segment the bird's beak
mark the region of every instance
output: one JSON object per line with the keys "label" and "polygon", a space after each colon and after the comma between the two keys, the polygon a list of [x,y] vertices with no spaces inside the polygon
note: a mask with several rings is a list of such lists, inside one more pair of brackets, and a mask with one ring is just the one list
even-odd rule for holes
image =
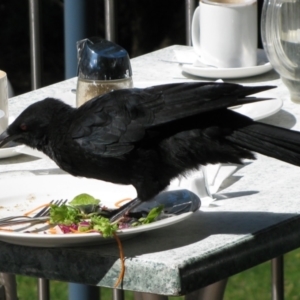
{"label": "bird's beak", "polygon": [[0,148],[2,148],[8,143],[11,141],[15,140],[18,137],[16,136],[12,136],[8,135],[7,131],[5,130],[0,136]]}

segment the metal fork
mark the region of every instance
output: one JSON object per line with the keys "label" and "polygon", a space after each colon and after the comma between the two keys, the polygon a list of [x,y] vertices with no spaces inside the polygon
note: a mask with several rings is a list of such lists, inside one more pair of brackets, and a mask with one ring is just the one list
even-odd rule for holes
{"label": "metal fork", "polygon": [[[29,223],[34,224],[42,222],[44,222],[50,219],[50,206],[47,206],[42,209],[32,217],[28,216],[20,215],[22,216],[13,216],[7,217],[0,219],[0,225],[1,227],[6,226],[11,226],[24,223]],[[55,200],[57,201],[52,200],[49,204],[61,205],[66,203],[68,201],[66,200],[60,199],[62,200]]]}
{"label": "metal fork", "polygon": [[[46,216],[49,216],[50,212],[50,204],[58,205],[59,206],[65,204],[67,201],[67,199],[63,200],[63,199],[59,200],[53,201],[55,200],[53,200],[49,202],[49,206],[47,206],[43,208],[37,213],[32,217],[35,218]],[[1,218],[0,221],[1,223]]]}

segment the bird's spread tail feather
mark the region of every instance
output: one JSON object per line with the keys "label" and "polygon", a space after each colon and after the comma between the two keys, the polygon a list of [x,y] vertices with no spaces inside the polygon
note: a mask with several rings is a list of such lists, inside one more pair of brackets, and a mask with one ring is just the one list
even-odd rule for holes
{"label": "bird's spread tail feather", "polygon": [[239,129],[226,138],[235,144],[253,151],[278,159],[295,165],[300,166],[300,134],[299,132],[277,127],[271,125],[255,122],[254,123]]}

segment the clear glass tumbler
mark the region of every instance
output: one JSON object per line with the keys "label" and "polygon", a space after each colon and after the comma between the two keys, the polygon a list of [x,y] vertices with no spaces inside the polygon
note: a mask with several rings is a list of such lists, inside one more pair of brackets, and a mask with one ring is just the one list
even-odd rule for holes
{"label": "clear glass tumbler", "polygon": [[293,102],[300,103],[300,0],[265,0],[263,6],[261,22],[261,32],[263,45],[270,62],[274,68],[281,76],[282,80],[289,90],[291,99]]}

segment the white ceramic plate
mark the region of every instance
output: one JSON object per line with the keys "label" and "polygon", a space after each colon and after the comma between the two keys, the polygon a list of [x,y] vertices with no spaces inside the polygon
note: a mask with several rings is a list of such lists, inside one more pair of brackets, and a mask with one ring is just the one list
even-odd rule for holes
{"label": "white ceramic plate", "polygon": [[5,158],[16,156],[21,154],[21,153],[17,151],[22,147],[21,145],[19,146],[12,147],[6,148],[0,148],[0,159]]}
{"label": "white ceramic plate", "polygon": [[[251,118],[256,121],[270,116],[274,114],[279,111],[282,107],[283,103],[281,99],[274,99],[272,100],[268,100],[260,102],[250,104],[240,105],[242,106],[235,108],[231,108],[235,111]],[[265,93],[260,93],[261,97],[267,97],[268,93],[267,92]],[[273,97],[268,96],[271,98]]]}
{"label": "white ceramic plate", "polygon": [[[16,156],[21,154],[18,150],[22,147],[21,145],[19,146],[4,148],[0,148],[0,159],[5,158]],[[9,117],[9,124],[11,124],[14,120],[16,118],[12,117]]]}
{"label": "white ceramic plate", "polygon": [[272,66],[269,61],[263,49],[257,49],[257,62],[258,62],[257,66],[240,68],[223,68],[205,67],[195,66],[195,62],[193,65],[189,64],[182,64],[181,67],[183,71],[189,74],[202,77],[209,78],[220,79],[241,78],[254,76],[262,74],[267,72],[271,70]]}
{"label": "white ceramic plate", "polygon": [[[22,177],[9,179],[1,181],[0,210],[0,218],[15,215],[21,215],[43,204],[49,203],[51,200],[66,199],[72,200],[73,197],[81,193],[88,193],[101,200],[103,204],[109,207],[115,207],[114,203],[125,198],[135,198],[136,192],[132,186],[118,185],[97,180],[82,178],[78,178],[68,175],[46,175],[42,176],[31,176],[27,178]],[[10,231],[0,230],[0,240],[14,244],[37,247],[53,247],[86,246],[84,245],[107,243],[115,240],[111,238],[104,238],[97,233],[77,234],[44,234],[47,225],[39,225],[29,227],[24,225],[12,228],[19,231]],[[143,232],[165,227],[184,220],[192,215],[192,213],[185,213],[180,215],[161,220],[150,224],[122,230],[118,232],[118,236],[122,239],[128,238]],[[26,233],[23,231],[33,230],[34,228],[40,231],[37,233]],[[13,190],[12,186],[19,186]],[[5,229],[10,229],[6,226]]]}

